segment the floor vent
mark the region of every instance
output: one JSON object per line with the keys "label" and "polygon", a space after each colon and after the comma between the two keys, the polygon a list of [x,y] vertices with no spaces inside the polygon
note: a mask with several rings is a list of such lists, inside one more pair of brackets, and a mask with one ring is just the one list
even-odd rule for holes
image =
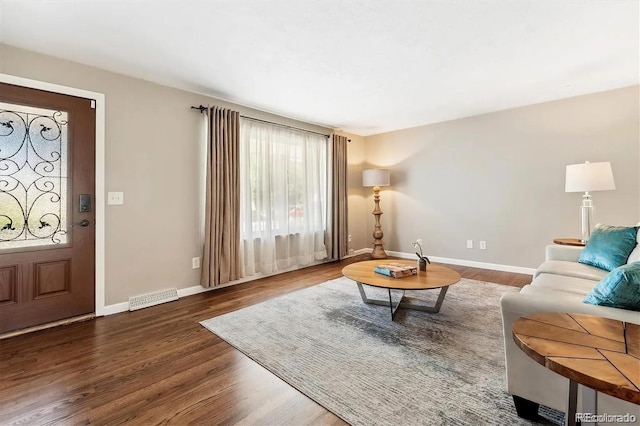
{"label": "floor vent", "polygon": [[129,298],[129,311],[132,311],[176,300],[179,298],[177,292],[176,288],[169,289],[160,291],[141,295],[132,297]]}

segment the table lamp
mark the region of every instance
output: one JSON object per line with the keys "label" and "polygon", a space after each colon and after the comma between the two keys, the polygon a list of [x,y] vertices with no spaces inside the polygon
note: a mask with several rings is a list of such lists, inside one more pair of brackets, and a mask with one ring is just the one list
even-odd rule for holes
{"label": "table lamp", "polygon": [[566,165],[566,173],[565,192],[584,192],[582,199],[581,211],[582,221],[582,235],[581,242],[586,243],[590,237],[592,226],[592,219],[594,207],[590,192],[594,191],[615,190],[615,185],[610,162],[600,162],[592,163],[588,162],[581,164]]}
{"label": "table lamp", "polygon": [[387,255],[383,248],[383,234],[380,222],[380,217],[383,213],[380,209],[379,205],[380,197],[380,186],[390,186],[390,172],[386,169],[370,169],[366,170],[363,170],[362,179],[363,177],[363,186],[368,187],[373,187],[375,208],[372,213],[375,218],[375,224],[373,234],[374,241],[373,243],[374,247],[371,256],[372,259],[383,259],[387,258]]}

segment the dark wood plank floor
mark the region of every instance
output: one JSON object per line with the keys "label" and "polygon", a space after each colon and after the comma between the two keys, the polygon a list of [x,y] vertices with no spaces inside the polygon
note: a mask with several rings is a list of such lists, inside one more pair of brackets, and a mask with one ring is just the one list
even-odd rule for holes
{"label": "dark wood plank floor", "polygon": [[[341,269],[348,263],[367,259],[367,254],[339,262],[322,265],[188,297],[169,303],[133,312],[128,312],[37,332],[0,341],[0,425],[16,423],[34,425],[55,423],[66,424],[227,424],[344,424],[341,420],[252,361],[200,325],[200,321],[341,276]],[[531,281],[531,276],[449,265],[464,277],[522,287]]]}

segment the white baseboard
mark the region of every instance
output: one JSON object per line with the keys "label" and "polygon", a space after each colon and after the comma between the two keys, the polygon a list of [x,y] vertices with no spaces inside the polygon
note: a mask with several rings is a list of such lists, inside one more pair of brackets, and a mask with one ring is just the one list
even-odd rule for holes
{"label": "white baseboard", "polygon": [[178,295],[180,298],[197,294],[220,289],[240,284],[247,282],[256,280],[264,277],[265,276],[255,277],[252,276],[220,285],[215,287],[205,288],[200,285],[198,285],[182,289],[178,289]]}
{"label": "white baseboard", "polygon": [[[429,259],[435,262],[493,270],[532,275],[535,273],[535,269],[529,268],[506,265],[473,261],[440,257],[429,256]],[[266,277],[264,276],[255,276],[249,277],[228,283],[220,286],[209,288],[205,288],[199,285],[181,289],[178,289],[178,295],[180,298],[205,292],[219,289],[251,281]],[[102,312],[105,316],[128,311],[129,307],[128,302],[119,303],[105,306]],[[391,251],[387,251],[387,255],[407,259],[415,259],[415,253],[408,253]],[[373,252],[371,248],[365,248],[354,251],[354,256]],[[286,270],[278,273],[290,272]]]}
{"label": "white baseboard", "polygon": [[197,294],[209,291],[221,287],[209,288],[205,288],[200,285],[195,285],[197,286],[187,287],[189,288],[178,289],[178,295],[180,298]]}
{"label": "white baseboard", "polygon": [[[248,282],[267,277],[293,271],[301,268],[294,266],[277,272],[273,274],[258,274],[254,276],[247,277],[234,281],[220,285],[215,287],[207,288],[197,285],[191,287],[179,289],[177,291],[179,298],[219,289]],[[101,315],[95,315],[98,316],[105,316],[129,311],[129,302],[123,302],[116,304],[105,306]],[[333,260],[327,261],[319,261],[307,266],[315,266],[320,264],[332,262]],[[372,249],[364,249],[363,253],[370,252]]]}
{"label": "white baseboard", "polygon": [[127,302],[121,302],[123,303],[119,303],[110,305],[105,305],[100,315],[95,315],[98,316],[106,316],[129,311],[129,303]]}
{"label": "white baseboard", "polygon": [[[250,279],[245,279],[239,280],[219,286],[209,288],[205,288],[199,285],[194,286],[177,290],[178,296],[180,298],[197,294],[213,290],[215,290],[249,281],[257,279],[253,277]],[[106,316],[129,311],[129,304],[130,303],[126,302],[119,303],[105,306],[102,312],[102,315],[95,315],[98,316]]]}
{"label": "white baseboard", "polygon": [[[476,268],[493,270],[532,275],[535,273],[535,268],[530,268],[482,262],[431,256],[428,256],[430,260],[435,262],[456,265],[474,267]],[[389,255],[406,259],[416,259],[416,255],[413,253],[409,253],[390,251],[386,251]]]}
{"label": "white baseboard", "polygon": [[364,248],[362,249],[356,250],[354,251],[354,255],[356,255],[370,253],[374,250],[370,248]]}

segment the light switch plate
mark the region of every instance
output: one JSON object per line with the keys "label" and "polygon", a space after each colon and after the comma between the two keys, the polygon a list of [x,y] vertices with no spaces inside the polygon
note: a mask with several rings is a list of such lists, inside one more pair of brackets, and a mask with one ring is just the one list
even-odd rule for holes
{"label": "light switch plate", "polygon": [[123,205],[124,203],[124,199],[123,192],[108,192],[107,200],[107,204],[110,205]]}

